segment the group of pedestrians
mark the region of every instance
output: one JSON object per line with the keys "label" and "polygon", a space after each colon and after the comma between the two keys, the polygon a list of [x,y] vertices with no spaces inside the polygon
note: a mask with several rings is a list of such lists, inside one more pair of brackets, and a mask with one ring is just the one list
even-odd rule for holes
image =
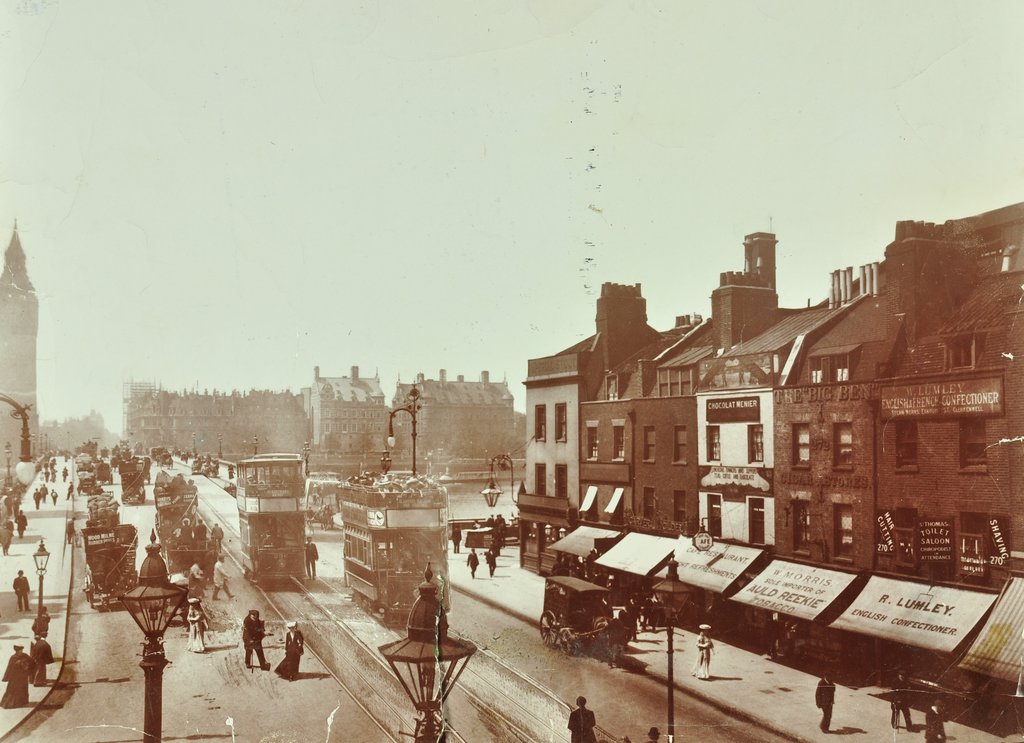
{"label": "group of pedestrians", "polygon": [[[484,552],[484,559],[489,571],[489,577],[493,578],[497,567],[497,556],[500,554],[496,545],[493,545]],[[471,551],[467,557],[467,564],[471,574],[471,578],[475,579],[477,570],[480,564],[480,559],[475,548],[471,548]]]}
{"label": "group of pedestrians", "polygon": [[[242,634],[243,645],[245,649],[245,666],[251,669],[255,667],[252,662],[254,653],[259,663],[260,670],[269,671],[271,666],[266,659],[262,642],[267,637],[265,623],[257,609],[251,609],[243,621]],[[300,658],[304,653],[304,638],[295,621],[290,621],[286,624],[285,645],[285,656],[274,670],[282,678],[293,681],[299,677]]]}

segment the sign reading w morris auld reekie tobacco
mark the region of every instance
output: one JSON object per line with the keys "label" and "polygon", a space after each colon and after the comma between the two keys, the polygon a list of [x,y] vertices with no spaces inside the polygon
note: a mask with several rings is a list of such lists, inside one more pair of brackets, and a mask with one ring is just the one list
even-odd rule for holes
{"label": "sign reading w morris auld reekie tobacco", "polygon": [[1003,411],[1003,382],[1000,376],[963,380],[881,386],[880,391],[881,413],[883,418],[908,417],[924,417],[1001,415]]}

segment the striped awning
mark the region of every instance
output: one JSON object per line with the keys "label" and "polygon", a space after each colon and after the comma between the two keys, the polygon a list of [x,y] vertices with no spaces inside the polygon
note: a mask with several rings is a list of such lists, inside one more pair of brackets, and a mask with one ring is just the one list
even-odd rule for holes
{"label": "striped awning", "polygon": [[579,526],[572,532],[549,546],[548,549],[552,551],[564,552],[582,557],[588,556],[593,548],[600,553],[607,549],[616,540],[621,536],[621,532],[589,526]]}
{"label": "striped awning", "polygon": [[996,602],[991,614],[973,644],[959,665],[965,669],[1009,681],[1017,681],[1022,667],[1021,659],[1024,652],[1024,578],[1011,578]]}
{"label": "striped awning", "polygon": [[627,534],[604,554],[596,559],[597,564],[614,569],[645,577],[652,573],[668,561],[676,546],[676,539],[636,532],[632,532]]}

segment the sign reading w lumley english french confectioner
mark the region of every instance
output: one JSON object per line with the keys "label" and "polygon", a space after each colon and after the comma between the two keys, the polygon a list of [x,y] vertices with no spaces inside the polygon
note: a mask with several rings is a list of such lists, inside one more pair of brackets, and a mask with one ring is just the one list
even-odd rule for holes
{"label": "sign reading w lumley english french confectioner", "polygon": [[910,417],[931,417],[981,415],[1001,415],[1003,411],[1003,383],[1000,377],[983,378],[954,381],[883,386],[880,390],[881,413],[883,418]]}

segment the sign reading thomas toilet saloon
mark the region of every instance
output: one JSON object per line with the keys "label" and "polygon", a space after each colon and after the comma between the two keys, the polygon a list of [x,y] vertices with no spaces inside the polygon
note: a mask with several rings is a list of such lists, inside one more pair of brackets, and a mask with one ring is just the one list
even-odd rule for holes
{"label": "sign reading thomas toilet saloon", "polygon": [[951,652],[977,624],[994,602],[997,595],[872,576],[859,595],[831,626],[931,650]]}
{"label": "sign reading thomas toilet saloon", "polygon": [[920,520],[918,526],[918,557],[923,562],[953,562],[953,520]]}
{"label": "sign reading thomas toilet saloon", "polygon": [[956,381],[883,386],[880,390],[881,413],[883,418],[908,417],[944,417],[984,415],[1001,415],[1003,411],[1003,386],[1001,377],[980,378]]}
{"label": "sign reading thomas toilet saloon", "polygon": [[856,575],[776,559],[732,598],[737,601],[770,611],[775,611],[803,619],[812,620],[828,607],[854,579]]}

